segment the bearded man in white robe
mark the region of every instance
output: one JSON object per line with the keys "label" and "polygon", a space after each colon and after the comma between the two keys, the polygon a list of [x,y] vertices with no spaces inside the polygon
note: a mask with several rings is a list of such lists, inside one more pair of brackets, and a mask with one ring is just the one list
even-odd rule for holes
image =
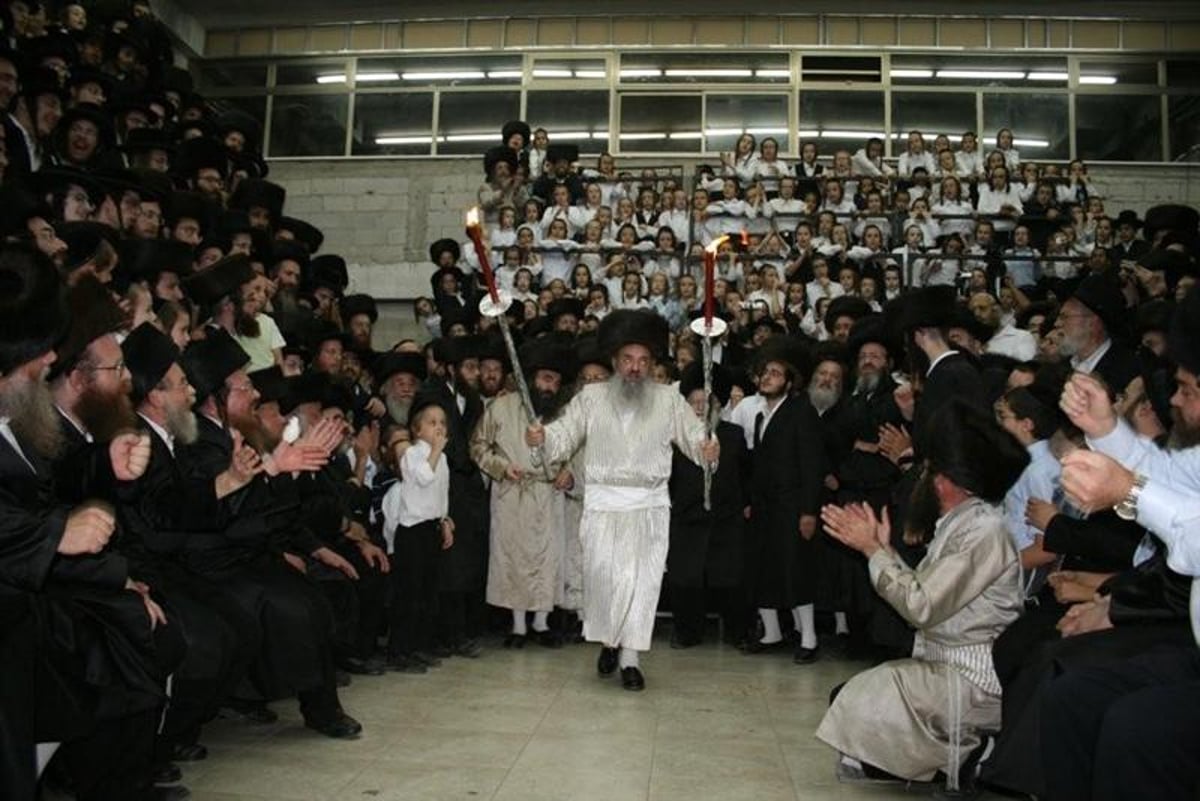
{"label": "bearded man in white robe", "polygon": [[911,532],[933,532],[926,556],[912,569],[891,549],[887,512],[880,521],[867,504],[823,508],[825,528],[836,539],[867,556],[870,576],[876,592],[917,630],[911,658],[886,662],[851,678],[838,692],[815,735],[839,751],[838,774],[842,779],[883,778],[928,781],[943,771],[949,790],[957,790],[964,765],[977,756],[983,733],[998,730],[1001,722],[1001,687],[991,659],[992,643],[1023,610],[1019,557],[1007,531],[1001,502],[1028,462],[1027,452],[991,416],[956,399],[936,412],[928,431],[937,432],[920,450],[925,456],[924,471],[913,492],[906,529]]}
{"label": "bearded man in white robe", "polygon": [[670,503],[668,489],[674,445],[695,464],[716,463],[720,452],[716,440],[707,439],[703,424],[674,388],[651,381],[654,363],[667,357],[669,332],[666,320],[647,310],[619,310],[605,317],[598,331],[598,344],[612,359],[614,376],[606,382],[585,386],[572,400],[558,420],[546,426],[531,425],[526,432],[526,443],[541,450],[540,458],[550,463],[563,461],[583,445],[587,479],[580,533],[583,547],[585,639],[603,644],[596,667],[601,676],[611,675],[620,667],[623,688],[637,691],[645,688],[637,654],[649,650],[669,542]]}

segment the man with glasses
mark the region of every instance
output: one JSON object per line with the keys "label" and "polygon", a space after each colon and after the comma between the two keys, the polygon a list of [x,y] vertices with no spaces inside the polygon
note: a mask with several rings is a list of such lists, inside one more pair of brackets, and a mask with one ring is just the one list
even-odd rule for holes
{"label": "man with glasses", "polygon": [[1141,373],[1135,352],[1112,336],[1124,327],[1127,313],[1125,298],[1116,283],[1101,275],[1092,275],[1082,281],[1074,293],[1063,305],[1054,327],[1063,334],[1058,351],[1069,358],[1071,366],[1075,371],[1095,375],[1102,379],[1112,393],[1122,393],[1131,381]]}

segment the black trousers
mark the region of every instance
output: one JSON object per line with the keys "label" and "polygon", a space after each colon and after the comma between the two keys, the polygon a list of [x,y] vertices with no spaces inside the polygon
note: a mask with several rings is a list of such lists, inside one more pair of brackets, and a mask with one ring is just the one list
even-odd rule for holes
{"label": "black trousers", "polygon": [[1041,696],[1041,744],[1047,794],[1049,801],[1117,801],[1121,799],[1144,798],[1159,801],[1195,801],[1200,782],[1200,652],[1194,644],[1180,647],[1164,646],[1142,656],[1067,673],[1050,683]]}
{"label": "black trousers", "polygon": [[33,691],[37,674],[36,621],[23,596],[0,596],[0,716],[0,796],[15,801],[31,801],[35,794],[35,699]]}
{"label": "black trousers", "polygon": [[702,586],[691,586],[668,582],[669,595],[674,627],[681,638],[689,640],[703,640],[707,610],[711,605],[721,615],[726,641],[735,642],[744,633],[746,614],[750,607],[745,601],[745,594],[739,587],[706,588]]}
{"label": "black trousers", "polygon": [[[439,520],[428,520],[411,527],[399,526],[395,534],[392,572],[393,591],[388,652],[391,657],[428,649],[431,645],[434,621],[439,613],[438,575],[442,539]],[[459,628],[461,627],[462,607],[458,607]]]}

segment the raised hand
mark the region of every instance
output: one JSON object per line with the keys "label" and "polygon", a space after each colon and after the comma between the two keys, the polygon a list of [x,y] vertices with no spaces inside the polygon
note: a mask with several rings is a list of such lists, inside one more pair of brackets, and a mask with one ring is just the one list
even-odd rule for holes
{"label": "raised hand", "polygon": [[115,477],[120,481],[135,481],[143,475],[151,459],[151,442],[149,436],[143,433],[129,432],[116,435],[109,446],[110,460]]}
{"label": "raised hand", "polygon": [[234,450],[229,469],[230,475],[238,484],[243,485],[250,482],[255,476],[264,469],[261,458],[253,448],[245,443],[241,434],[235,430],[233,434]]}
{"label": "raised hand", "polygon": [[1074,424],[1090,437],[1101,437],[1111,432],[1117,424],[1116,414],[1104,385],[1093,376],[1081,373],[1074,373],[1065,385],[1060,400],[1060,406]]}
{"label": "raised hand", "polygon": [[69,556],[100,553],[107,544],[115,529],[115,519],[110,510],[94,505],[88,505],[77,508],[69,515],[57,549],[58,554]]}
{"label": "raised hand", "polygon": [[344,435],[343,424],[329,418],[324,418],[302,435],[295,444],[324,450],[326,454],[330,454],[341,441]]}
{"label": "raised hand", "polygon": [[913,446],[912,438],[906,430],[890,424],[885,424],[879,428],[879,451],[893,463],[898,464],[905,455],[911,453]]}
{"label": "raised hand", "polygon": [[378,422],[373,421],[361,429],[355,436],[353,442],[353,447],[356,454],[361,458],[373,456],[378,452],[379,444],[379,426]]}
{"label": "raised hand", "polygon": [[866,504],[849,504],[842,507],[828,505],[822,508],[821,517],[827,532],[840,542],[868,556],[889,545],[891,532],[889,515],[885,506],[882,519],[877,518],[870,506]]}
{"label": "raised hand", "polygon": [[1063,456],[1061,484],[1066,495],[1077,508],[1086,514],[1117,505],[1126,497],[1133,486],[1135,478],[1134,474],[1112,458],[1094,451],[1079,449]]}

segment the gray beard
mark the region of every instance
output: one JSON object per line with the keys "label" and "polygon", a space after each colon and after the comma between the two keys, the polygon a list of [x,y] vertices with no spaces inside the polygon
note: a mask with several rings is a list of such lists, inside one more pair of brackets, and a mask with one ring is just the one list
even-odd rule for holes
{"label": "gray beard", "polygon": [[403,400],[386,397],[385,404],[388,413],[392,420],[399,424],[403,425],[407,424],[412,403],[412,400]]}
{"label": "gray beard", "polygon": [[840,393],[836,390],[822,388],[810,385],[808,392],[810,401],[820,415],[822,415],[836,404],[840,397]]}
{"label": "gray beard", "polygon": [[1070,336],[1064,334],[1060,340],[1058,348],[1059,355],[1068,358],[1076,356],[1083,347],[1085,343],[1071,338]]}
{"label": "gray beard", "polygon": [[181,407],[172,407],[167,409],[165,430],[174,438],[176,443],[183,445],[190,445],[198,439],[198,422],[195,414],[189,409]]}
{"label": "gray beard", "polygon": [[644,378],[639,381],[627,381],[615,372],[609,380],[608,394],[613,407],[622,410],[634,410],[635,416],[639,416],[649,410],[650,394],[647,388],[650,378]]}
{"label": "gray beard", "polygon": [[61,455],[65,442],[50,388],[43,380],[27,380],[22,377],[10,385],[0,396],[0,416],[9,418],[9,428],[23,447],[28,447],[51,462]]}
{"label": "gray beard", "polygon": [[857,381],[856,388],[856,392],[870,394],[874,393],[878,389],[880,382],[880,376],[877,372],[876,373],[860,374]]}

